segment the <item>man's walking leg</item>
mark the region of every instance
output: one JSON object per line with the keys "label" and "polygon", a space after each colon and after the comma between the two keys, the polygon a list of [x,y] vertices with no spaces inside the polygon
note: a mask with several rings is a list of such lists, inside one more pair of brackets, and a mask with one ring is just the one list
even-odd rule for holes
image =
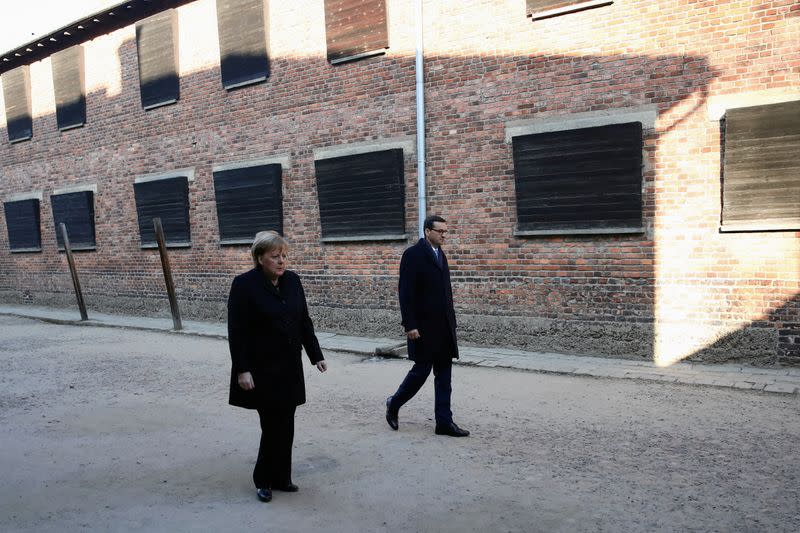
{"label": "man's walking leg", "polygon": [[433,366],[435,398],[435,420],[437,425],[447,425],[452,423],[451,400],[451,396],[452,388],[451,384],[452,368],[452,361],[449,359],[445,361],[436,361]]}
{"label": "man's walking leg", "polygon": [[469,435],[469,431],[461,429],[453,421],[451,409],[451,394],[452,360],[448,358],[446,361],[438,361],[434,364],[433,369],[435,377],[435,406],[436,424],[435,433],[438,435],[445,435],[455,437],[464,437]]}
{"label": "man's walking leg", "polygon": [[432,363],[419,362],[415,362],[395,393],[387,399],[386,419],[392,429],[397,429],[398,424],[397,419],[399,409],[417,393],[425,382],[432,369]]}

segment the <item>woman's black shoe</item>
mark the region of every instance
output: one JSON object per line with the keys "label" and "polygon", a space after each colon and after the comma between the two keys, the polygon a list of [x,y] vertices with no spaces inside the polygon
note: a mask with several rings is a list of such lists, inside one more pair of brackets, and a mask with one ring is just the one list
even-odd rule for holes
{"label": "woman's black shoe", "polygon": [[272,499],[272,493],[271,489],[267,488],[261,488],[257,490],[257,496],[260,501],[265,502],[270,502]]}
{"label": "woman's black shoe", "polygon": [[299,488],[299,487],[291,482],[288,483],[283,485],[277,485],[273,486],[273,490],[276,490],[284,492],[298,492]]}

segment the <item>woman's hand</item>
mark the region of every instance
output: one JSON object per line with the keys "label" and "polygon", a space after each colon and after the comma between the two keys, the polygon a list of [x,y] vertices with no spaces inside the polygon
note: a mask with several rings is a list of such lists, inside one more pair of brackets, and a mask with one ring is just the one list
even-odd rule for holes
{"label": "woman's hand", "polygon": [[327,364],[325,360],[318,361],[315,365],[319,371],[324,373],[327,369]]}
{"label": "woman's hand", "polygon": [[253,375],[249,372],[238,373],[238,384],[243,390],[248,391],[254,389],[255,385],[252,376]]}

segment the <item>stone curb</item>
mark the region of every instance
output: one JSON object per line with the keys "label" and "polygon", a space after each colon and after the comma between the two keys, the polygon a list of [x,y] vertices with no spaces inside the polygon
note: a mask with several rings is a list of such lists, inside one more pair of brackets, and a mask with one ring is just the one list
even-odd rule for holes
{"label": "stone curb", "polygon": [[[464,347],[460,358],[455,364],[489,368],[503,368],[549,374],[614,379],[631,379],[697,386],[709,386],[779,394],[800,395],[800,368],[763,368],[732,365],[706,365],[694,363],[677,363],[669,367],[658,367],[651,362],[587,356],[531,352],[502,348]],[[112,315],[96,315],[104,318],[83,321],[69,317],[73,312],[57,310],[0,306],[0,315],[13,316],[64,325],[112,327],[135,330],[154,331],[227,340],[225,324],[185,321],[183,331],[173,331],[171,319],[158,319]],[[350,336],[327,332],[317,332],[322,349],[371,357],[406,358],[406,346],[404,341],[386,338],[371,338]]]}

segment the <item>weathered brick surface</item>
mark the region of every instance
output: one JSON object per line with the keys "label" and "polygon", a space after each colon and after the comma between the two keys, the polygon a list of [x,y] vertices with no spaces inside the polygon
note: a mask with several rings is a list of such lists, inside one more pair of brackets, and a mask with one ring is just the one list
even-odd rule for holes
{"label": "weathered brick surface", "polygon": [[778,334],[778,357],[785,362],[797,364],[800,360],[800,323],[784,323],[778,325],[779,329]]}
{"label": "weathered brick surface", "polygon": [[[632,1],[531,23],[520,0],[425,2],[428,205],[448,218],[453,234],[447,243],[463,337],[468,340],[661,359],[797,361],[797,336],[782,325],[800,322],[800,234],[794,232],[720,233],[720,123],[709,118],[710,102],[719,97],[757,92],[800,95],[800,7],[794,0]],[[0,196],[42,190],[43,253],[10,254],[4,219],[0,216],[0,297],[8,301],[69,303],[71,287],[63,254],[57,254],[49,196],[55,188],[95,183],[97,250],[76,255],[89,306],[152,312],[167,310],[157,250],[140,250],[133,190],[135,176],[192,167],[196,178],[190,185],[192,248],[170,251],[181,301],[193,316],[222,316],[230,278],[250,265],[245,246],[219,246],[211,166],[289,153],[291,165],[284,172],[284,230],[291,242],[293,267],[302,274],[322,325],[360,332],[397,331],[396,279],[399,257],[406,243],[321,244],[313,161],[313,149],[415,135],[413,3],[388,0],[390,48],[387,55],[333,67],[325,61],[323,0],[270,3],[271,78],[265,83],[228,92],[221,87],[213,0],[200,0],[179,8],[181,97],[177,104],[145,112],[140,107],[133,26],[86,43],[87,125],[74,131],[57,132],[49,59],[31,65],[35,135],[31,141],[10,145],[0,130]],[[654,106],[658,113],[655,128],[645,129],[644,235],[513,237],[516,217],[511,146],[504,141],[506,122],[640,107]],[[407,231],[416,232],[417,180],[415,153],[405,154]]]}

